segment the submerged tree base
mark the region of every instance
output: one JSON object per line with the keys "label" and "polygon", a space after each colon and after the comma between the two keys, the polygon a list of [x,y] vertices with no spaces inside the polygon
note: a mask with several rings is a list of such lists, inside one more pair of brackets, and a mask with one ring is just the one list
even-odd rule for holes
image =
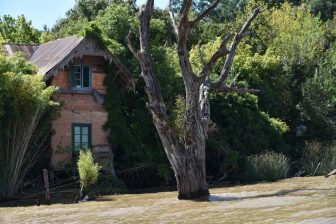
{"label": "submerged tree base", "polygon": [[206,198],[211,195],[210,194],[210,193],[208,189],[202,189],[204,190],[195,191],[197,192],[185,193],[179,193],[178,195],[178,199],[181,200],[199,199]]}
{"label": "submerged tree base", "polygon": [[206,200],[176,200],[176,192],[164,192],[148,194],[134,194],[105,196],[86,203],[74,204],[59,204],[24,207],[0,207],[0,222],[9,223],[19,223],[23,220],[27,223],[71,223],[75,222],[82,223],[178,223],[252,223],[256,224],[273,223],[336,223],[336,182],[334,178],[314,177],[305,177],[303,178],[293,178],[271,183],[267,183],[211,189],[211,196]]}

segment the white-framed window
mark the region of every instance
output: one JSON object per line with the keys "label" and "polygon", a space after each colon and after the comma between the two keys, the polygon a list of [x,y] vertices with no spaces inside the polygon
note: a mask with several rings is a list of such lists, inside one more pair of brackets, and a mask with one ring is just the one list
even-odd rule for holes
{"label": "white-framed window", "polygon": [[91,83],[92,75],[91,66],[82,64],[83,65],[73,65],[71,70],[70,75],[71,86],[74,88],[84,88],[86,89],[91,88]]}

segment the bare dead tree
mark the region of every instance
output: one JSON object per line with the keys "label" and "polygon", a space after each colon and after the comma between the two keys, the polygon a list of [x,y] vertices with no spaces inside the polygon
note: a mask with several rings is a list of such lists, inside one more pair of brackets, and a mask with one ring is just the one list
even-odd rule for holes
{"label": "bare dead tree", "polygon": [[[209,195],[208,187],[206,179],[205,160],[205,144],[210,118],[210,111],[209,96],[210,92],[219,93],[230,93],[234,92],[241,93],[254,93],[259,90],[231,87],[226,84],[236,52],[237,46],[244,36],[252,22],[259,12],[259,8],[255,9],[240,31],[236,35],[229,34],[224,38],[219,48],[207,63],[200,54],[204,68],[199,74],[195,74],[191,66],[187,44],[189,37],[192,28],[212,12],[221,1],[217,0],[201,13],[193,20],[189,21],[189,13],[192,6],[192,0],[183,0],[182,7],[180,12],[179,21],[176,21],[175,16],[171,8],[171,1],[169,5],[169,10],[175,34],[177,38],[177,51],[185,89],[185,120],[183,136],[183,141],[178,137],[176,132],[169,123],[166,108],[163,100],[159,83],[154,67],[150,51],[150,39],[149,34],[151,17],[153,10],[154,0],[147,0],[147,3],[141,8],[139,18],[140,24],[139,28],[140,36],[140,50],[135,49],[132,45],[130,39],[130,34],[125,38],[125,42],[140,64],[142,72],[141,75],[145,82],[145,88],[148,98],[147,106],[152,115],[153,121],[175,175],[177,183],[178,193],[178,199],[190,199]],[[224,66],[218,79],[214,81],[209,80],[210,72],[219,59],[226,56],[226,58]],[[229,49],[227,49],[228,42],[232,39],[231,44]]]}

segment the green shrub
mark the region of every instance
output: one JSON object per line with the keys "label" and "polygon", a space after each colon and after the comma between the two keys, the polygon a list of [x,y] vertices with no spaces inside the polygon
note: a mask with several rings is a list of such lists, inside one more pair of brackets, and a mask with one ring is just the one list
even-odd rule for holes
{"label": "green shrub", "polygon": [[304,171],[306,175],[324,175],[328,173],[330,171],[336,168],[336,145],[335,143],[331,144],[326,144],[324,145],[318,142],[307,142],[306,145],[301,161],[302,172],[303,171]]}
{"label": "green shrub", "polygon": [[82,189],[87,189],[90,184],[92,184],[96,183],[98,178],[101,167],[98,163],[94,163],[92,154],[90,150],[81,150],[80,153],[79,158],[77,163],[79,174],[81,186]]}
{"label": "green shrub", "polygon": [[264,154],[256,155],[249,156],[247,160],[248,166],[247,164],[248,170],[248,176],[251,181],[275,181],[281,179],[286,178],[290,167],[288,158],[282,154],[269,151]]}

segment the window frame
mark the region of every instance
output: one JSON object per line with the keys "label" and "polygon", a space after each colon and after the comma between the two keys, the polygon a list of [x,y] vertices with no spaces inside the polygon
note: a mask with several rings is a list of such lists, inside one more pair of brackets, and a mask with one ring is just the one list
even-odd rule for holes
{"label": "window frame", "polygon": [[[80,127],[80,129],[82,133],[82,127],[88,127],[88,149],[92,147],[92,124],[90,123],[72,123],[72,149],[73,153],[77,153],[81,150],[77,150],[75,146],[75,127]],[[81,132],[80,134],[80,142],[82,145],[82,134]]]}
{"label": "window frame", "polygon": [[[87,90],[92,89],[92,66],[89,64],[75,64],[73,65],[72,66],[70,74],[69,72],[70,76],[70,84],[71,88],[76,89],[82,89]],[[83,67],[88,67],[89,69],[89,87],[83,87],[83,81],[84,83],[83,75],[83,71],[84,71]],[[75,73],[75,67],[79,67],[80,69],[80,86],[82,87],[78,87],[76,84]]]}

